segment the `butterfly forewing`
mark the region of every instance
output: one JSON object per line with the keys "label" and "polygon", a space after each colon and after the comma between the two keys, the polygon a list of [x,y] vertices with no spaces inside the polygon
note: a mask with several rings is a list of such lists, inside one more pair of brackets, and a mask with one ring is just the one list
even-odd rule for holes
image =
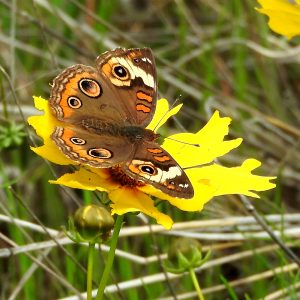
{"label": "butterfly forewing", "polygon": [[149,124],[152,119],[156,105],[157,89],[157,85],[155,61],[151,49],[147,48],[137,49],[123,49],[119,48],[112,51],[107,52],[101,55],[97,59],[97,67],[100,73],[104,74],[112,84],[111,88],[116,92],[118,101],[120,102],[130,110],[126,110],[128,114],[127,118],[131,124],[138,125],[145,127]]}
{"label": "butterfly forewing", "polygon": [[111,84],[105,76],[101,76],[95,68],[83,65],[75,65],[66,69],[54,79],[50,99],[50,105],[56,116],[59,120],[69,123],[77,124],[86,119],[98,119],[104,122],[110,122],[119,123],[126,119],[128,113],[125,110],[110,99],[115,99],[117,93],[112,93]]}

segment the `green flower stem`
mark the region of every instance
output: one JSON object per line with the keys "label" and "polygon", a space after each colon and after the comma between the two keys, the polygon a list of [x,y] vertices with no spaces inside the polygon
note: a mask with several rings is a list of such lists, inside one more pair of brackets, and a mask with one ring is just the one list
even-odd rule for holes
{"label": "green flower stem", "polygon": [[93,273],[93,255],[95,247],[95,244],[93,243],[89,243],[88,254],[88,258],[87,275],[87,300],[92,300],[92,291]]}
{"label": "green flower stem", "polygon": [[122,226],[123,222],[123,215],[121,215],[117,217],[114,228],[113,234],[111,240],[110,247],[110,251],[109,251],[107,260],[98,289],[98,291],[95,300],[101,300],[103,299],[104,291],[106,284],[108,280],[113,263],[115,254],[115,250],[116,248],[120,230]]}
{"label": "green flower stem", "polygon": [[195,288],[199,299],[202,300],[204,300],[204,298],[198,281],[195,273],[193,268],[191,268],[190,267],[189,272],[190,275]]}

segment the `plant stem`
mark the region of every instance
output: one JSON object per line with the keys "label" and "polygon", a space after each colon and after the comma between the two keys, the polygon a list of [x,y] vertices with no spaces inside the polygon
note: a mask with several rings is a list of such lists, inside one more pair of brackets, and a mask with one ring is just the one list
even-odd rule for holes
{"label": "plant stem", "polygon": [[93,272],[93,256],[95,245],[94,243],[89,243],[88,254],[88,258],[87,275],[87,300],[92,300],[92,290]]}
{"label": "plant stem", "polygon": [[119,233],[123,223],[123,215],[121,215],[117,217],[110,245],[110,249],[103,273],[102,276],[98,289],[98,291],[95,300],[102,300],[103,298],[104,290],[106,286],[107,281],[109,277],[113,262],[114,261],[115,251],[119,235]]}
{"label": "plant stem", "polygon": [[191,268],[190,267],[189,272],[190,275],[195,288],[199,299],[202,300],[204,300],[204,298],[198,281],[195,273],[193,268]]}

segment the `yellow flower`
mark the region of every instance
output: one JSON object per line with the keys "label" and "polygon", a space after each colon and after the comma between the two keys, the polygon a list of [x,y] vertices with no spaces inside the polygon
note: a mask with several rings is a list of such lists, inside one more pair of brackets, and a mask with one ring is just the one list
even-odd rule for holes
{"label": "yellow flower", "polygon": [[[213,163],[216,158],[222,156],[240,145],[243,139],[239,139],[224,141],[224,136],[228,135],[228,127],[231,121],[229,117],[221,118],[217,110],[207,124],[199,131],[195,133],[182,133],[169,136],[173,139],[187,143],[200,144],[200,148],[190,145],[166,139],[162,147],[171,154],[182,168],[193,167],[185,170],[194,188],[194,197],[190,199],[175,198],[165,194],[151,185],[141,184],[125,186],[120,184],[111,168],[95,168],[78,164],[65,156],[50,138],[55,126],[59,126],[60,122],[53,116],[47,100],[40,97],[34,97],[36,108],[44,111],[44,115],[33,116],[28,119],[29,124],[35,128],[37,134],[43,139],[44,144],[39,147],[32,147],[33,152],[54,163],[62,165],[78,165],[75,172],[65,174],[50,183],[59,184],[74,188],[103,191],[107,192],[111,203],[112,214],[123,214],[129,212],[142,212],[156,219],[157,222],[169,230],[173,223],[171,218],[157,209],[150,195],[160,198],[185,211],[201,211],[204,204],[215,196],[229,194],[242,194],[259,198],[255,191],[267,190],[276,187],[270,181],[273,177],[265,177],[251,174],[255,168],[259,167],[261,163],[254,159],[246,159],[241,166],[229,168]],[[182,105],[177,106],[170,110],[166,99],[159,99],[153,120],[147,128],[152,130],[157,129],[166,122],[168,118],[178,112]],[[204,165],[198,168],[194,166]]]}
{"label": "yellow flower", "polygon": [[265,14],[270,18],[268,23],[271,29],[276,32],[289,38],[289,39],[296,35],[300,34],[300,0],[257,0],[262,7],[257,9],[260,13]]}

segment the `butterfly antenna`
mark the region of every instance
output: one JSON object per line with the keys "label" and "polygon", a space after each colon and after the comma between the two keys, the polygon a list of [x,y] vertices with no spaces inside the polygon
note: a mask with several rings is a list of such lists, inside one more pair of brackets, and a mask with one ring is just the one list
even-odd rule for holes
{"label": "butterfly antenna", "polygon": [[[163,115],[156,126],[155,125],[154,131],[155,131],[161,122],[170,110],[174,108],[175,105],[179,102],[182,97],[182,96],[180,93],[179,95],[175,100],[170,106],[169,110]],[[200,144],[192,143],[185,142],[181,141],[168,137],[163,137],[164,139],[168,139],[182,144],[198,147],[200,147]]]}
{"label": "butterfly antenna", "polygon": [[209,162],[211,163],[205,163],[198,165],[196,165],[188,167],[182,167],[183,170],[186,170],[196,168],[209,166],[214,164],[214,162]]}
{"label": "butterfly antenna", "polygon": [[174,108],[174,106],[178,103],[182,96],[181,93],[170,106],[169,110],[163,115],[159,121],[156,126],[155,126],[153,131],[155,131],[159,126],[161,122],[164,118],[169,112],[170,110]]}
{"label": "butterfly antenna", "polygon": [[190,143],[178,140],[168,137],[164,137],[164,139],[166,139],[171,140],[182,144],[198,147],[200,147],[200,144],[194,143]]}

